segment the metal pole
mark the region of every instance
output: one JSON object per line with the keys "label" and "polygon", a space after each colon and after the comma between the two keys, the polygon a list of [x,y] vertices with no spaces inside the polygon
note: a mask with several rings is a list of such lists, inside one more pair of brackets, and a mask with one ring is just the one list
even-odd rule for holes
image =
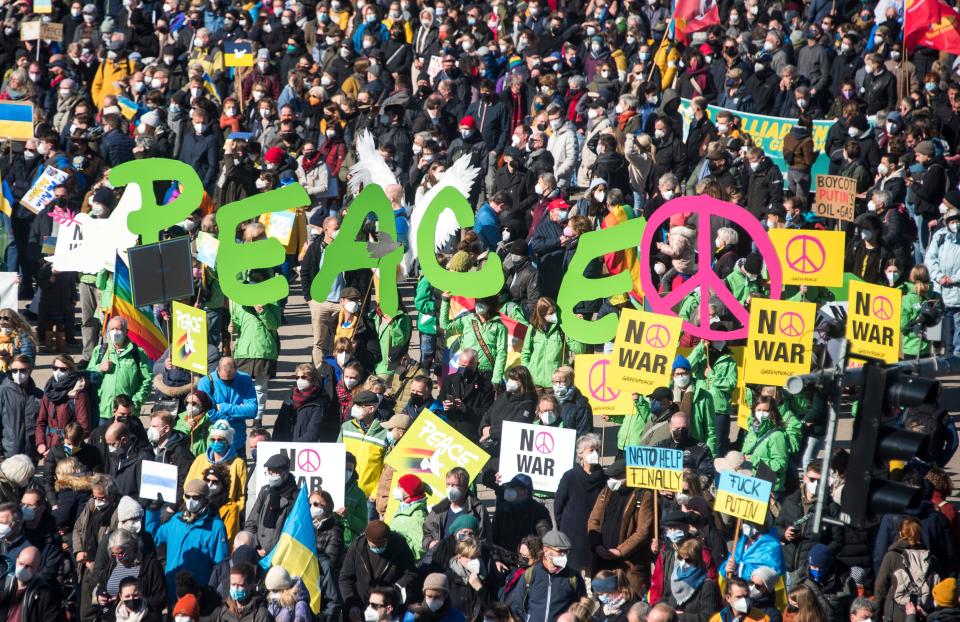
{"label": "metal pole", "polygon": [[830,464],[831,466],[834,442],[841,403],[849,344],[847,340],[843,338],[840,345],[840,355],[835,363],[835,367],[833,379],[833,393],[831,402],[829,406],[828,425],[825,438],[825,456],[822,462],[823,466],[821,473],[820,484],[817,489],[817,498],[815,506],[812,529],[815,534],[819,534],[823,518],[823,509],[828,495]]}

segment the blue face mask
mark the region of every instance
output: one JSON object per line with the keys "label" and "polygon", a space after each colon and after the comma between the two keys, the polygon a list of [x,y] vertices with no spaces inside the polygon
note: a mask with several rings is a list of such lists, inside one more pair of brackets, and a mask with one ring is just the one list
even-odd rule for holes
{"label": "blue face mask", "polygon": [[215,453],[219,455],[224,455],[228,448],[226,441],[220,440],[209,442],[210,449]]}
{"label": "blue face mask", "polygon": [[379,555],[384,553],[386,549],[386,546],[382,546],[376,547],[371,545],[370,547],[369,545],[369,550],[374,553]]}
{"label": "blue face mask", "polygon": [[248,599],[248,591],[244,588],[230,587],[229,593],[232,599],[238,602],[246,602]]}
{"label": "blue face mask", "polygon": [[810,567],[809,571],[811,579],[818,583],[822,580],[823,576],[823,570],[819,568],[814,568]]}
{"label": "blue face mask", "polygon": [[664,407],[662,403],[658,400],[652,400],[650,403],[650,410],[652,414],[657,415],[663,412]]}

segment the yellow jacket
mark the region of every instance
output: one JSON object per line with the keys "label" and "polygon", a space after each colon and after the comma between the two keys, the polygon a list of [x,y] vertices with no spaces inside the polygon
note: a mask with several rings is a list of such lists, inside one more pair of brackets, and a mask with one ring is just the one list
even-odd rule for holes
{"label": "yellow jacket", "polygon": [[394,20],[388,17],[388,18],[382,21],[384,25],[388,30],[392,30],[392,25],[397,21],[401,21],[404,31],[404,37],[407,44],[413,44],[413,29],[411,24],[409,21],[399,20]]}
{"label": "yellow jacket", "polygon": [[358,486],[369,499],[374,498],[379,480],[384,467],[384,458],[387,452],[387,430],[383,428],[378,420],[373,420],[366,431],[352,418],[342,424],[338,441],[344,444],[347,452],[351,453],[356,459]]}
{"label": "yellow jacket", "polygon": [[[226,527],[228,542],[232,544],[233,539],[241,527],[240,517],[245,508],[247,477],[247,467],[245,462],[242,458],[235,456],[229,465],[230,479],[230,486],[226,502],[220,507],[220,515]],[[203,472],[213,464],[206,454],[201,454],[196,457],[187,474],[186,481],[203,478]]]}
{"label": "yellow jacket", "polygon": [[188,61],[188,65],[200,64],[211,79],[217,79],[224,70],[224,65],[223,52],[216,48],[201,48],[195,47],[191,52]]}
{"label": "yellow jacket", "polygon": [[125,60],[119,62],[104,60],[95,73],[91,86],[91,94],[94,104],[101,110],[104,106],[104,101],[107,95],[118,95],[122,89],[116,84],[134,73],[134,67],[131,61]]}
{"label": "yellow jacket", "polygon": [[658,48],[654,61],[660,70],[662,78],[661,88],[665,90],[671,87],[678,72],[678,68],[677,64],[681,57],[680,53],[674,44],[668,41],[662,46]]}
{"label": "yellow jacket", "polygon": [[[297,208],[294,222],[287,242],[284,247],[286,255],[297,255],[300,251],[307,241],[307,221],[304,208]],[[271,213],[268,212],[261,215],[259,220],[267,230],[269,236],[269,229]]]}

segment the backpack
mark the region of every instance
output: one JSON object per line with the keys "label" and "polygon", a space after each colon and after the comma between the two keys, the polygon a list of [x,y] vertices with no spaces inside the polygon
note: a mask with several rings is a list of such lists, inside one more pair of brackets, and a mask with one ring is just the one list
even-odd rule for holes
{"label": "backpack", "polygon": [[894,599],[898,605],[904,606],[911,601],[927,610],[932,610],[931,587],[940,582],[939,574],[932,570],[930,562],[930,552],[926,550],[919,550],[909,549],[901,552],[902,568],[897,569],[893,574],[896,584]]}

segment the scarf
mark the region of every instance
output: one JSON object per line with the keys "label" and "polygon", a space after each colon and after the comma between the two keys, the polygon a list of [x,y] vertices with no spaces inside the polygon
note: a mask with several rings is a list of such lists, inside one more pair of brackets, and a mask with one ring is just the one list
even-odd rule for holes
{"label": "scarf", "polygon": [[630,110],[621,114],[617,118],[617,125],[620,130],[624,131],[627,123],[629,122],[632,117],[636,116],[637,112]]}
{"label": "scarf", "polygon": [[238,456],[232,446],[229,446],[226,454],[219,460],[216,459],[212,449],[207,448],[206,452],[206,456],[211,465],[221,463],[227,464],[233,461],[233,459]]}
{"label": "scarf", "polygon": [[147,613],[147,607],[141,605],[141,610],[138,612],[131,612],[125,605],[121,604],[116,607],[115,616],[117,622],[141,622]]}
{"label": "scarf", "polygon": [[69,398],[68,394],[75,386],[80,377],[77,372],[67,372],[58,382],[51,376],[44,389],[44,396],[49,401],[55,404],[60,404],[67,401]]}
{"label": "scarf", "polygon": [[702,568],[692,566],[688,566],[682,570],[675,564],[671,579],[671,590],[677,601],[678,605],[682,605],[690,599],[703,583],[706,577],[706,571]]}
{"label": "scarf", "polygon": [[312,386],[307,392],[301,392],[298,388],[294,388],[293,393],[291,397],[291,401],[295,409],[299,411],[304,404],[312,400],[320,387]]}
{"label": "scarf", "polygon": [[301,158],[301,165],[305,171],[309,171],[316,167],[316,166],[321,160],[323,155],[318,149],[312,158],[308,158],[304,157]]}

